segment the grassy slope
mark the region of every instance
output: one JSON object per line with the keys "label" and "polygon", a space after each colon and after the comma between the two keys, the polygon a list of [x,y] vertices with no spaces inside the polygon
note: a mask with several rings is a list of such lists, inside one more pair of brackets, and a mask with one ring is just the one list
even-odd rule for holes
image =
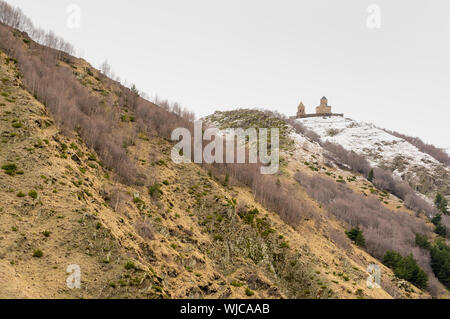
{"label": "grassy slope", "polygon": [[[341,169],[328,167],[323,164],[322,149],[317,145],[304,138],[304,143],[297,141],[298,144],[292,148],[282,148],[281,158],[283,158],[282,166],[278,178],[291,194],[304,198],[309,198],[292,178],[296,172],[302,171],[311,174],[316,174],[328,179],[344,184],[353,191],[357,193],[362,193],[370,198],[374,198],[379,200],[389,209],[393,211],[405,211],[412,215],[417,215],[412,211],[407,209],[402,201],[394,195],[380,191],[363,176]],[[242,124],[244,128],[253,127],[270,127],[274,125],[284,131],[285,145],[291,145],[294,141],[290,141],[289,130],[285,128],[285,121],[271,118],[267,113],[259,110],[242,109],[228,112],[217,112],[212,115],[207,117],[206,119],[223,129],[227,127],[237,127]],[[314,204],[320,213],[320,218],[316,223],[324,223],[323,227],[318,226],[323,236],[335,242],[341,252],[346,251],[350,254],[350,258],[354,260],[360,258],[354,254],[355,250],[347,251],[347,244],[342,243],[343,236],[339,236],[341,240],[334,240],[333,235],[337,232],[341,234],[349,226],[335,220],[331,217],[318,205]],[[421,218],[431,229],[432,225],[423,215]],[[322,251],[317,246],[314,251]],[[392,279],[383,278],[385,282]],[[374,260],[374,262],[380,265],[379,261]],[[333,277],[329,279],[333,282]],[[316,215],[314,219],[318,219]]]}
{"label": "grassy slope", "polygon": [[[159,200],[151,199],[145,187],[130,187],[116,183],[106,175],[114,175],[100,167],[100,163],[89,159],[89,152],[79,138],[61,135],[43,105],[21,88],[16,76],[18,70],[12,62],[6,65],[6,55],[1,54],[0,90],[8,95],[0,97],[1,133],[0,164],[15,163],[20,174],[9,176],[0,170],[0,277],[7,289],[0,292],[2,297],[62,298],[129,297],[147,298],[170,297],[177,298],[216,297],[245,298],[247,286],[256,294],[252,297],[269,298],[290,297],[389,298],[387,291],[367,289],[365,285],[367,264],[376,260],[354,246],[349,252],[343,251],[327,237],[327,227],[340,227],[336,222],[325,220],[321,222],[306,221],[294,229],[282,222],[274,212],[267,211],[255,202],[250,191],[244,188],[222,186],[222,176],[212,176],[196,165],[174,165],[169,158],[171,144],[155,136],[142,136],[129,150],[130,155],[141,167],[142,171],[160,183],[163,194]],[[87,63],[77,59],[75,67],[87,86],[96,85],[91,94],[107,91],[113,94],[115,84],[104,85],[85,73]],[[236,213],[235,204],[246,202],[249,209],[256,207],[263,222],[260,227],[246,224]],[[82,290],[69,290],[66,286],[66,267],[70,264],[80,264],[82,273]],[[154,239],[143,238],[136,229],[136,224],[145,220],[153,230]],[[406,297],[405,290],[394,287],[389,290],[395,297]],[[31,190],[37,190],[38,198],[18,197],[19,192],[26,194]],[[383,268],[385,282],[391,285],[393,276],[390,270]],[[108,204],[108,199],[119,192],[122,200]],[[42,258],[32,257],[35,249],[43,250]],[[132,259],[135,269],[125,269],[124,264]],[[22,123],[21,127],[13,128],[14,119]],[[49,238],[43,235],[44,230],[50,232]]]}

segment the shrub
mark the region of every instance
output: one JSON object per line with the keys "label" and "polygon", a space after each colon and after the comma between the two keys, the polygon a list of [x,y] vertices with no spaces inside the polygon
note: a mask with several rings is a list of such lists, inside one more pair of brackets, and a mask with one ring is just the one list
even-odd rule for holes
{"label": "shrub", "polygon": [[145,202],[139,197],[135,197],[134,196],[133,201],[136,205],[139,210],[142,211],[145,207]]}
{"label": "shrub", "polygon": [[22,198],[26,196],[25,193],[24,193],[20,191],[17,195],[17,197]]}
{"label": "shrub", "polygon": [[37,199],[38,195],[38,194],[35,190],[31,190],[28,194],[28,196],[29,196],[34,199]]}
{"label": "shrub", "polygon": [[249,224],[253,224],[254,218],[259,212],[260,211],[256,208],[253,209],[248,211],[244,214],[241,217],[245,223]]}
{"label": "shrub", "polygon": [[88,154],[87,154],[89,162],[90,161],[95,161],[96,163],[97,159],[97,158],[95,154],[90,153]]}
{"label": "shrub", "polygon": [[152,289],[153,289],[158,292],[162,293],[163,292],[163,288],[159,286],[154,285],[153,287],[152,285]]}
{"label": "shrub", "polygon": [[331,137],[333,137],[340,133],[340,130],[332,128],[331,128],[327,130],[327,135]]}
{"label": "shrub", "polygon": [[248,288],[247,287],[245,292],[248,297],[249,295],[249,297],[254,295],[254,292]]}
{"label": "shrub", "polygon": [[35,251],[34,249],[33,256],[33,257],[40,258],[44,255],[43,254],[42,250],[38,249],[36,249]]}
{"label": "shrub", "polygon": [[21,128],[22,127],[22,123],[18,122],[14,122],[12,125],[13,128]]}
{"label": "shrub", "polygon": [[46,230],[41,233],[46,237],[49,237],[51,233],[50,231]]}
{"label": "shrub", "polygon": [[263,237],[267,237],[270,233],[271,234],[275,233],[275,230],[272,228],[268,228],[264,230],[261,234]]}
{"label": "shrub", "polygon": [[124,266],[124,268],[128,270],[133,269],[135,269],[135,265],[133,261],[128,261]]}
{"label": "shrub", "polygon": [[145,220],[138,222],[135,227],[138,234],[143,238],[147,240],[153,240],[155,237],[153,227],[148,220]]}
{"label": "shrub", "polygon": [[149,193],[151,197],[155,198],[159,198],[159,196],[163,194],[162,190],[161,189],[161,185],[159,183],[155,183],[149,187]]}
{"label": "shrub", "polygon": [[431,248],[431,246],[429,242],[427,237],[424,235],[420,234],[416,234],[416,236],[415,241],[416,245],[424,249],[428,249],[427,250]]}
{"label": "shrub", "polygon": [[119,206],[126,198],[126,194],[119,188],[115,188],[109,191],[102,191],[102,196],[111,208],[116,212],[119,207]]}
{"label": "shrub", "polygon": [[289,248],[289,246],[287,242],[283,242],[280,244],[280,248]]}
{"label": "shrub", "polygon": [[15,175],[16,174],[17,168],[16,164],[12,163],[8,163],[10,164],[6,164],[1,167],[5,172],[7,174],[11,176]]}

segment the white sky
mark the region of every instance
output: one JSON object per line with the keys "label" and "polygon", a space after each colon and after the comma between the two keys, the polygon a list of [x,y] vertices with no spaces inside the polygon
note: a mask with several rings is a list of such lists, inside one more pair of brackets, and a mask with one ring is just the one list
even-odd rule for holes
{"label": "white sky", "polygon": [[[38,26],[52,30],[74,44],[83,57],[97,67],[106,59],[121,78],[135,83],[140,90],[179,102],[201,116],[220,110],[233,109],[237,107],[260,107],[278,111],[287,115],[294,115],[299,101],[303,100],[308,112],[313,112],[323,94],[327,96],[334,112],[343,113],[348,117],[373,123],[377,125],[421,138],[440,147],[450,148],[450,104],[449,100],[450,76],[450,1],[446,0],[311,0],[307,1],[225,0],[141,0],[116,1],[96,0],[5,0],[11,4],[20,7]],[[381,10],[381,29],[368,29],[366,22],[368,15],[367,6],[376,3]],[[67,24],[69,3],[81,7],[81,26],[77,29],[70,29]]]}

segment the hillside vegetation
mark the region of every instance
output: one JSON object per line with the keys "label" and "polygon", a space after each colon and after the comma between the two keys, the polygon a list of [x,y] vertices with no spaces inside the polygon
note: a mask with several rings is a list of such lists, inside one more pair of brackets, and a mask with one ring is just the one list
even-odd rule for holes
{"label": "hillside vegetation", "polygon": [[[350,255],[339,253],[333,243],[316,231],[321,227],[305,220],[297,230],[287,225],[275,214],[256,202],[250,190],[239,186],[224,186],[224,176],[214,176],[196,165],[174,165],[169,158],[171,144],[163,138],[141,134],[126,152],[135,165],[154,181],[147,185],[125,185],[108,170],[93,150],[88,149],[77,132],[64,136],[43,104],[22,89],[17,64],[2,52],[1,57],[1,90],[8,95],[2,97],[1,117],[2,147],[0,153],[1,164],[5,167],[0,176],[3,187],[1,191],[1,275],[8,289],[2,291],[2,297],[58,298],[72,297],[96,298],[101,297],[138,298],[207,298],[216,297],[243,298],[252,297],[269,298],[292,297],[389,297],[388,293],[365,288],[365,263],[373,260],[348,242]],[[78,264],[82,272],[82,290],[66,288],[67,265]],[[387,269],[384,274],[391,286],[387,288],[394,297],[412,296],[392,283],[393,277]]]}
{"label": "hillside vegetation", "polygon": [[[427,284],[420,283],[422,287],[427,287],[434,295],[447,294],[445,289],[437,278],[443,277],[432,270],[433,261],[428,251],[417,245],[415,238],[420,235],[433,240],[440,236],[446,237],[446,231],[441,219],[448,223],[448,216],[439,215],[439,210],[421,197],[408,185],[392,176],[389,170],[379,167],[372,167],[370,162],[364,156],[345,149],[340,145],[321,140],[319,135],[310,131],[301,123],[284,118],[278,114],[259,110],[238,110],[230,112],[218,113],[206,119],[216,118],[219,113],[221,127],[228,127],[226,114],[231,114],[230,120],[232,126],[241,111],[244,124],[257,127],[264,117],[269,116],[275,117],[282,122],[279,126],[288,125],[285,135],[296,143],[295,151],[284,150],[284,164],[278,177],[278,182],[296,180],[309,195],[331,214],[344,223],[345,228],[360,227],[365,238],[364,248],[375,257],[383,261],[386,252],[393,251],[406,257],[412,253],[415,261],[427,272]],[[234,169],[239,172],[234,176],[244,182],[248,180],[248,170]],[[251,187],[258,188],[257,181],[254,186],[250,182]],[[438,222],[433,216],[441,216]],[[292,194],[292,187],[286,193]],[[291,203],[287,199],[284,203]],[[303,208],[308,206],[302,203]]]}
{"label": "hillside vegetation", "polygon": [[405,181],[415,190],[433,199],[437,192],[450,197],[450,172],[449,163],[450,159],[445,152],[425,143],[416,138],[412,138],[396,132],[385,131],[367,123],[360,123],[351,119],[336,117],[323,118],[322,117],[298,120],[304,125],[319,135],[323,141],[327,141],[338,144],[349,150],[365,156],[373,166],[384,168]]}
{"label": "hillside vegetation", "polygon": [[[21,298],[413,298],[446,297],[447,293],[434,275],[443,281],[446,275],[445,261],[448,255],[445,244],[435,241],[434,228],[447,222],[445,218],[431,221],[422,213],[414,211],[403,200],[367,180],[367,176],[355,170],[337,156],[334,162],[325,157],[327,152],[315,140],[318,136],[295,127],[277,114],[253,110],[243,110],[215,115],[211,122],[219,122],[222,127],[261,127],[261,121],[281,128],[284,143],[282,168],[275,176],[260,176],[257,165],[214,165],[174,164],[170,157],[173,144],[168,138],[175,127],[192,127],[193,114],[177,107],[152,103],[142,98],[135,87],[128,88],[109,78],[86,62],[57,49],[71,48],[61,40],[39,44],[32,39],[38,34],[27,19],[11,19],[12,8],[3,6],[0,18],[0,126],[0,278],[7,288],[0,290],[0,297]],[[427,284],[398,271],[400,263],[383,265],[381,260],[389,249],[404,255],[412,250],[414,260],[401,269],[417,270],[415,262],[427,273]],[[68,265],[81,266],[81,289],[70,289],[66,284]],[[369,264],[378,264],[381,270],[381,288],[372,289],[367,286]],[[421,247],[415,241],[416,232],[424,236]],[[401,228],[397,232],[387,216]],[[341,206],[337,207],[332,199],[341,200]]]}

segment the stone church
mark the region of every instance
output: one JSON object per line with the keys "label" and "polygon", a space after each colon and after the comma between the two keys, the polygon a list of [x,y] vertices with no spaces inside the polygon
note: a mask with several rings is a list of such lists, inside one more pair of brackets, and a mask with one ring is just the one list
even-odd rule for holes
{"label": "stone church", "polygon": [[306,114],[305,111],[305,107],[302,101],[300,103],[297,109],[297,114],[293,117],[296,118],[319,117],[322,116],[343,116],[343,114],[340,114],[332,113],[331,107],[328,103],[328,99],[324,96],[320,101],[320,105],[316,107],[316,113],[314,114]]}
{"label": "stone church", "polygon": [[328,100],[324,95],[320,101],[320,105],[316,107],[316,114],[332,114],[331,110],[331,106],[328,105]]}

